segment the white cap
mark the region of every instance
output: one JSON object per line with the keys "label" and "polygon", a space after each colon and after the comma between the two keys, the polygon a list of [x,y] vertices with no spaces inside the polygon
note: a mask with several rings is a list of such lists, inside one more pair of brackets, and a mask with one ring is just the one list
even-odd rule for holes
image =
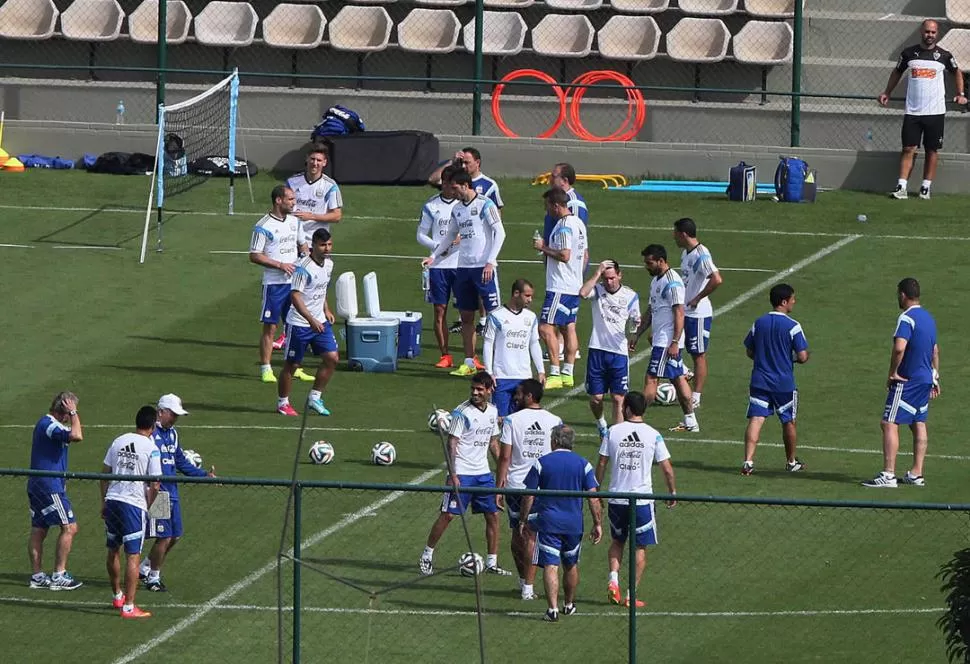
{"label": "white cap", "polygon": [[183,407],[181,399],[176,395],[172,393],[161,396],[157,405],[159,409],[164,409],[169,410],[176,414],[181,416],[190,414]]}

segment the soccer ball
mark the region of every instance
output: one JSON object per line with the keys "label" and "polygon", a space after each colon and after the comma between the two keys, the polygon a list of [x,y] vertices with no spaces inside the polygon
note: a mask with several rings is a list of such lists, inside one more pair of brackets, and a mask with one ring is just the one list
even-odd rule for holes
{"label": "soccer ball", "polygon": [[657,403],[662,406],[669,406],[674,405],[677,401],[677,396],[675,387],[669,383],[661,383],[658,385],[656,399]]}
{"label": "soccer ball", "polygon": [[317,441],[310,446],[309,453],[309,458],[314,464],[323,465],[329,464],[333,461],[335,454],[333,446],[328,441]]}
{"label": "soccer ball", "polygon": [[484,569],[484,560],[481,555],[471,552],[466,552],[459,558],[458,565],[459,575],[466,577],[473,577],[481,573]]}
{"label": "soccer ball", "polygon": [[396,450],[393,444],[383,441],[374,445],[372,449],[372,461],[375,465],[384,466],[392,465],[396,459]]}
{"label": "soccer ball", "polygon": [[428,426],[431,431],[437,433],[440,431],[446,431],[450,428],[451,422],[451,414],[447,411],[442,409],[438,409],[428,415]]}
{"label": "soccer ball", "polygon": [[203,463],[203,459],[201,455],[197,452],[193,450],[189,449],[183,449],[183,455],[191,464],[197,468],[202,468]]}

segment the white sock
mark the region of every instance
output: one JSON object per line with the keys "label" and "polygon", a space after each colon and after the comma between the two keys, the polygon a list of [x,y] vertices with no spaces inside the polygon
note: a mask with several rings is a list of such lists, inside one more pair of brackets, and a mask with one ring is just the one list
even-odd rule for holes
{"label": "white sock", "polygon": [[906,179],[900,178],[898,180],[898,185],[904,188],[908,185],[908,183]]}
{"label": "white sock", "polygon": [[497,567],[497,554],[487,554],[486,559],[486,567]]}
{"label": "white sock", "polygon": [[479,320],[479,324],[484,327],[485,326],[487,325],[487,317],[480,317]]}
{"label": "white sock", "polygon": [[287,397],[281,397],[279,398],[278,399],[278,408],[282,407],[289,404],[289,398]]}
{"label": "white sock", "polygon": [[272,371],[272,366],[269,364],[262,364],[261,367],[261,371]]}
{"label": "white sock", "polygon": [[46,575],[43,571],[34,574],[33,573],[31,578],[35,580],[39,580],[43,579]]}
{"label": "white sock", "polygon": [[125,605],[124,603],[122,610],[127,613],[128,612],[132,612],[134,607],[134,603],[126,603]]}
{"label": "white sock", "polygon": [[550,366],[550,375],[555,376],[561,375],[560,374],[560,367],[558,366]]}
{"label": "white sock", "polygon": [[147,576],[147,582],[160,582],[160,571],[156,570],[150,570]]}
{"label": "white sock", "polygon": [[466,356],[463,363],[473,369],[475,368],[474,359]]}
{"label": "white sock", "polygon": [[697,427],[697,422],[696,417],[694,413],[688,413],[690,414],[685,414],[684,418],[684,422],[687,426],[692,427]]}
{"label": "white sock", "polygon": [[605,418],[606,417],[601,417],[596,420],[596,421],[599,426],[602,427],[606,428],[607,426],[607,422]]}
{"label": "white sock", "polygon": [[693,402],[695,405],[699,405],[701,402],[701,394],[702,393],[694,391],[692,396]]}
{"label": "white sock", "polygon": [[315,401],[321,399],[322,395],[322,392],[317,390],[309,390],[308,401]]}
{"label": "white sock", "polygon": [[619,581],[618,576],[618,572],[611,571],[610,573],[609,571],[609,582],[618,584]]}
{"label": "white sock", "polygon": [[564,362],[562,366],[562,371],[564,375],[573,375],[574,363]]}
{"label": "white sock", "polygon": [[522,589],[522,596],[528,596],[534,594],[534,590],[533,585],[529,584],[523,584]]}
{"label": "white sock", "polygon": [[421,558],[429,560],[433,559],[434,548],[426,546]]}
{"label": "white sock", "polygon": [[932,182],[931,180],[924,179],[921,184],[921,188],[924,188],[928,190],[931,188]]}
{"label": "white sock", "polygon": [[891,479],[895,477],[894,473],[886,471],[882,471],[882,475],[888,479]]}
{"label": "white sock", "polygon": [[120,592],[113,594],[113,599],[118,600],[125,598],[123,592],[118,591]]}

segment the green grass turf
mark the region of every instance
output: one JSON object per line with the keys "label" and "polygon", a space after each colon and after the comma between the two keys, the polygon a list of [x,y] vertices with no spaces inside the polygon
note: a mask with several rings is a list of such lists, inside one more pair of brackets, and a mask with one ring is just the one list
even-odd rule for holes
{"label": "green grass turf", "polygon": [[[694,216],[720,267],[768,271],[724,271],[725,282],[714,298],[716,308],[743,299],[715,321],[710,357],[711,374],[700,412],[702,434],[669,439],[681,494],[898,501],[966,502],[967,453],[958,412],[967,399],[967,373],[958,345],[970,299],[961,285],[964,248],[963,197],[937,196],[929,203],[847,192],[826,193],[816,205],[731,204],[718,197],[603,192],[587,185],[593,259],[613,257],[628,265],[625,282],[643,293],[649,278],[638,265],[641,246],[659,240],[675,253],[668,227],[678,216]],[[71,451],[71,469],[97,471],[109,441],[127,429],[137,407],[173,390],[193,413],[179,424],[183,445],[200,451],[222,476],[287,477],[292,467],[298,423],[274,415],[275,389],[257,381],[259,270],[241,254],[215,254],[211,251],[243,251],[274,180],[255,178],[256,204],[240,182],[236,217],[225,216],[225,183],[211,182],[172,200],[164,229],[166,251],[136,265],[148,179],[30,171],[0,175],[0,242],[34,248],[0,248],[7,334],[0,339],[6,388],[0,392],[0,467],[27,466],[30,428],[60,388],[78,392],[87,438]],[[684,503],[659,515],[662,544],[652,551],[645,592],[650,607],[640,626],[641,661],[832,661],[941,660],[943,651],[934,613],[836,614],[841,610],[933,610],[943,604],[933,574],[968,535],[966,515],[885,510],[778,508]],[[21,479],[2,478],[4,540],[0,546],[0,641],[10,662],[56,657],[111,662],[199,611],[198,607],[275,559],[287,492],[279,488],[191,487],[183,488],[187,534],[165,568],[169,594],[139,597],[157,616],[144,624],[124,624],[102,606],[107,596],[95,484],[76,481],[68,488],[81,524],[70,567],[87,585],[69,596],[27,590],[24,547],[28,526]],[[335,230],[336,271],[379,272],[384,308],[424,310],[423,355],[390,375],[337,372],[326,397],[334,417],[311,419],[311,438],[332,440],[338,457],[328,468],[300,463],[302,478],[408,483],[442,463],[439,441],[424,428],[430,404],[449,407],[466,398],[466,384],[429,367],[437,357],[427,308],[420,303],[418,260],[344,256],[340,253],[419,256],[414,219],[430,190],[344,187],[345,219]],[[476,661],[477,643],[472,585],[451,571],[370,597],[364,592],[305,568],[303,578],[304,661]],[[940,327],[944,394],[933,406],[926,488],[870,493],[857,484],[879,469],[879,427],[898,279],[916,275]],[[755,477],[738,477],[749,365],[740,343],[753,318],[767,310],[767,279],[852,234],[861,236],[788,277],[814,356],[799,369],[801,457],[810,465],[803,475],[785,476],[778,424],[766,424]],[[358,511],[387,496],[386,492],[315,490],[305,492],[303,537],[336,529],[304,552],[313,563],[372,592],[415,579],[414,565],[439,502],[436,494],[407,494],[362,517]],[[624,661],[627,621],[604,602],[605,544],[585,549],[580,617],[555,627],[539,623],[540,603],[522,604],[508,579],[485,578],[486,630],[491,661],[521,642],[557,661]],[[240,608],[211,610],[148,655],[162,661],[269,661],[275,656],[276,576],[270,571],[221,601]],[[544,292],[542,269],[529,245],[533,230],[541,226],[541,189],[520,181],[501,182],[509,235],[502,259],[501,279],[528,276]],[[581,433],[579,452],[595,458],[595,431],[582,394],[554,408]],[[399,462],[387,469],[368,464],[369,448],[380,439],[396,443]],[[438,564],[445,568],[466,548],[456,523],[439,546]],[[63,620],[71,626],[69,640],[30,638],[34,625]],[[660,429],[677,422],[677,410],[657,408],[647,418]],[[470,527],[477,551],[484,549],[480,519]],[[588,339],[589,315],[580,314],[580,339]],[[307,387],[298,383],[293,403],[300,404]],[[642,361],[631,370],[637,386],[644,368]]]}

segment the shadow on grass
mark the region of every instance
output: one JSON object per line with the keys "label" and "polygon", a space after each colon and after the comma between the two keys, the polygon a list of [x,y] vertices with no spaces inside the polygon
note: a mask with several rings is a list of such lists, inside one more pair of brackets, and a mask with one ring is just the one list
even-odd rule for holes
{"label": "shadow on grass", "polygon": [[[108,364],[103,366],[107,368],[140,373],[155,374],[177,374],[200,377],[217,378],[226,378],[252,381],[256,380],[255,374],[246,374],[235,372],[226,372],[214,371],[191,367],[167,366],[151,366],[117,365]],[[262,412],[260,409],[252,412]]]}
{"label": "shadow on grass", "polygon": [[167,344],[194,345],[210,347],[250,349],[255,349],[257,344],[251,343],[240,343],[212,340],[171,337],[168,338],[162,337],[139,335],[129,335],[127,338],[146,341],[153,341]]}
{"label": "shadow on grass", "polygon": [[[773,479],[786,478],[790,481],[798,481],[802,480],[822,482],[831,482],[843,484],[853,484],[858,482],[858,477],[836,472],[825,472],[813,471],[810,465],[806,465],[806,469],[796,473],[790,473],[782,468],[776,469],[765,469],[758,465],[753,477],[769,478]],[[740,464],[729,466],[711,464],[695,460],[686,460],[677,462],[676,467],[730,475],[740,477]]]}

